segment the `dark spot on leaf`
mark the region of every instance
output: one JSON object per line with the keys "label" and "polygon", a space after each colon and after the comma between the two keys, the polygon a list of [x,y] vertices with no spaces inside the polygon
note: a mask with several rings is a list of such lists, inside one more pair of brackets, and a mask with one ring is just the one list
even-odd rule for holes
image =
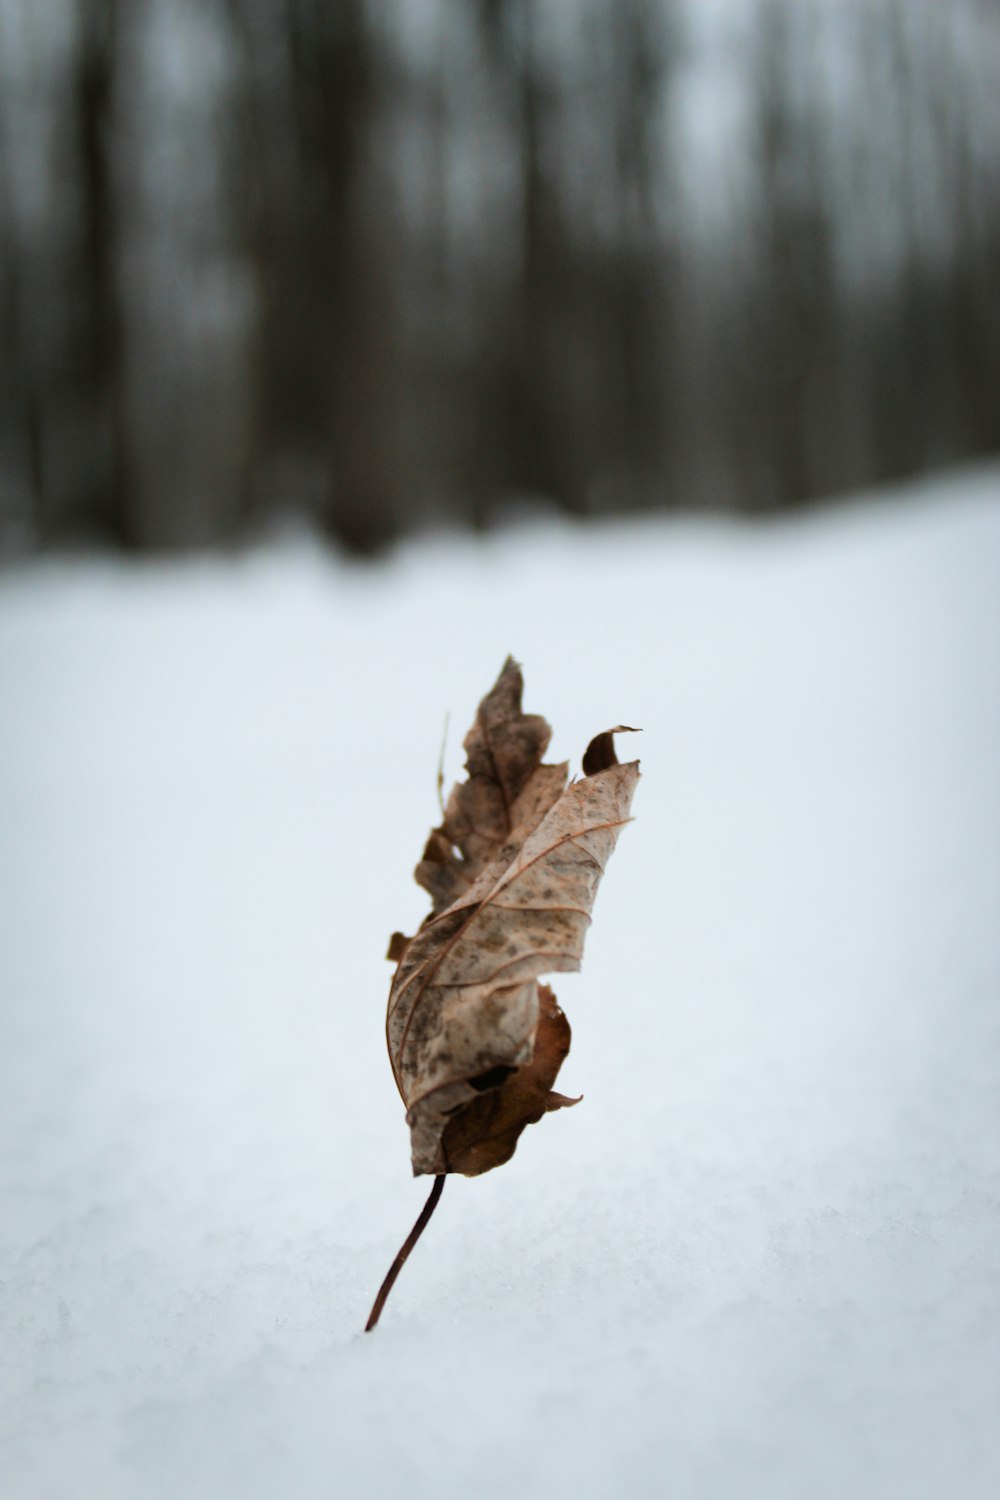
{"label": "dark spot on leaf", "polygon": [[470,1086],[477,1091],[482,1092],[499,1087],[518,1069],[507,1065],[498,1065],[469,1080]]}

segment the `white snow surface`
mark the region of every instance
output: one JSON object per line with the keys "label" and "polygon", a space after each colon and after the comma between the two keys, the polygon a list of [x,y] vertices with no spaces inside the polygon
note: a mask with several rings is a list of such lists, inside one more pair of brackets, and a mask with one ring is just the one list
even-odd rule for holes
{"label": "white snow surface", "polygon": [[[1000,1484],[1000,476],[985,468],[794,521],[757,526],[648,520],[575,530],[552,520],[485,539],[423,538],[383,566],[350,567],[300,537],[233,559],[125,566],[95,559],[30,564],[0,581],[0,1492],[6,1500],[255,1500],[260,1497],[952,1497],[993,1499]],[[361,1332],[373,1295],[430,1187],[410,1177],[407,1131],[383,1046],[387,934],[419,924],[427,904],[410,873],[437,812],[435,777],[445,711],[450,711],[448,779],[461,769],[461,735],[509,650],[525,664],[526,704],[554,724],[553,754],[575,763],[592,733],[618,722],[642,724],[643,781],[599,895],[582,974],[555,983],[575,1034],[558,1086],[586,1101],[527,1130],[510,1165],[477,1180],[452,1178],[373,1335]]]}

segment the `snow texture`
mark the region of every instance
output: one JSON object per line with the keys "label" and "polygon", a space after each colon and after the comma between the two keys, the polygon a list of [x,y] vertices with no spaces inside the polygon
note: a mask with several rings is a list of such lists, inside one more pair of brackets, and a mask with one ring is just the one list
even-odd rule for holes
{"label": "snow texture", "polygon": [[[352,568],[295,537],[243,558],[174,564],[44,563],[6,574],[0,587],[0,1491],[6,1500],[257,1500],[261,1497],[863,1497],[992,1497],[1000,1482],[1000,473],[981,470],[792,522],[751,527],[654,521],[576,530],[551,522],[474,540],[425,538],[384,567]],[[510,1165],[477,1181],[452,1180],[372,1336],[360,1332],[377,1286],[428,1191],[409,1177],[408,1136],[383,1046],[387,934],[419,923],[427,904],[410,875],[436,811],[435,773],[445,711],[451,710],[448,776],[459,771],[461,735],[509,649],[525,664],[526,705],[554,723],[553,755],[578,758],[592,732],[622,721],[642,725],[643,781],[598,900],[582,974],[555,983],[575,1035],[558,1087],[586,1101],[529,1129]]]}

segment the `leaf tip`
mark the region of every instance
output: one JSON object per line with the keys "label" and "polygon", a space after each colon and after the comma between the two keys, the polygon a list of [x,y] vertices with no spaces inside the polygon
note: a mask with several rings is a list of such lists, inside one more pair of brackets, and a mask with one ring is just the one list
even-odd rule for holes
{"label": "leaf tip", "polygon": [[397,930],[390,937],[386,953],[386,959],[393,962],[398,962],[408,946],[411,939]]}
{"label": "leaf tip", "polygon": [[588,777],[619,764],[614,744],[614,736],[619,733],[637,733],[642,731],[632,726],[618,725],[595,736],[588,745],[583,757],[582,766],[584,775]]}

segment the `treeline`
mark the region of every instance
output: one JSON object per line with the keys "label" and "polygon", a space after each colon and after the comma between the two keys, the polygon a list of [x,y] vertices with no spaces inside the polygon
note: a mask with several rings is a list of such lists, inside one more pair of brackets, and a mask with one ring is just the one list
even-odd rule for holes
{"label": "treeline", "polygon": [[763,0],[727,9],[656,0],[79,0],[64,9],[1,0],[0,18],[0,546],[11,551],[98,539],[127,550],[230,544],[287,511],[307,514],[348,550],[372,551],[426,521],[486,524],[511,502],[541,500],[578,516],[634,507],[718,507],[766,511],[1000,448],[1000,6],[984,0]]}

